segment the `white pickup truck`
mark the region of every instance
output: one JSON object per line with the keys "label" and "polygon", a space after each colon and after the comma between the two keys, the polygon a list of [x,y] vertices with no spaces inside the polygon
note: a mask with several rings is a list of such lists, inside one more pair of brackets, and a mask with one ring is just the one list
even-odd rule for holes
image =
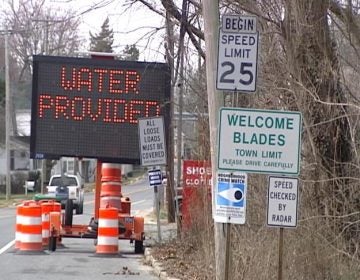
{"label": "white pickup truck", "polygon": [[55,197],[56,201],[60,202],[63,208],[65,208],[66,204],[71,204],[71,210],[75,209],[77,214],[83,214],[84,192],[83,186],[79,179],[76,175],[62,175],[58,174],[60,175],[55,175],[51,176],[47,190],[49,196]]}

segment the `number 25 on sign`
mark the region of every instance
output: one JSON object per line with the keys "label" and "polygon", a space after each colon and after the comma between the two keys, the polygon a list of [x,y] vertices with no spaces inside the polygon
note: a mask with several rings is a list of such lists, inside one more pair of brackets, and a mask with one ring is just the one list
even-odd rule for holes
{"label": "number 25 on sign", "polygon": [[217,84],[216,86],[218,90],[228,90],[248,92],[256,92],[257,72],[258,44],[259,33],[256,30],[256,17],[245,17],[234,15],[224,15],[222,21],[222,26],[219,32],[219,44],[217,76]]}

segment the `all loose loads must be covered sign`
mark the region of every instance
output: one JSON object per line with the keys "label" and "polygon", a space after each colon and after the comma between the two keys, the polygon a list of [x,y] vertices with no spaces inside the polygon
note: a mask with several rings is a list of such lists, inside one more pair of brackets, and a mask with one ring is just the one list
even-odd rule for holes
{"label": "all loose loads must be covered sign", "polygon": [[164,121],[162,117],[151,117],[147,118],[139,119],[139,131],[141,163],[142,166],[166,165],[166,151],[165,140],[164,125]]}
{"label": "all loose loads must be covered sign", "polygon": [[218,168],[226,170],[235,170],[258,173],[267,173],[290,174],[295,175],[299,174],[300,168],[301,128],[302,120],[301,113],[297,112],[268,110],[262,110],[238,108],[220,108],[219,133]]}

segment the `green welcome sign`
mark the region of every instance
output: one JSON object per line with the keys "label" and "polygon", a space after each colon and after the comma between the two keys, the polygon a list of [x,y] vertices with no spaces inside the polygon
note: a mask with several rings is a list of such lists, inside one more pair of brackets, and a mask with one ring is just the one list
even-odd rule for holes
{"label": "green welcome sign", "polygon": [[302,117],[300,112],[249,109],[239,108],[221,108],[219,117],[218,154],[218,169],[242,171],[257,173],[298,175],[300,171],[300,158],[301,136]]}

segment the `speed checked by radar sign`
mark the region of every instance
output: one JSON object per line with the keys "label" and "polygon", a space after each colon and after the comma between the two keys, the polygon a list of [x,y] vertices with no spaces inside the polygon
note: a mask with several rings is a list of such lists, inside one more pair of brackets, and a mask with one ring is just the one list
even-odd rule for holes
{"label": "speed checked by radar sign", "polygon": [[258,44],[259,33],[257,31],[256,17],[251,16],[229,15],[224,15],[222,18],[222,24],[219,31],[217,77],[216,89],[223,90],[249,92],[256,92],[257,74]]}
{"label": "speed checked by radar sign", "polygon": [[281,177],[269,176],[268,195],[267,223],[266,225],[276,227],[282,227],[293,228],[297,226],[298,190],[298,179],[290,177]]}

